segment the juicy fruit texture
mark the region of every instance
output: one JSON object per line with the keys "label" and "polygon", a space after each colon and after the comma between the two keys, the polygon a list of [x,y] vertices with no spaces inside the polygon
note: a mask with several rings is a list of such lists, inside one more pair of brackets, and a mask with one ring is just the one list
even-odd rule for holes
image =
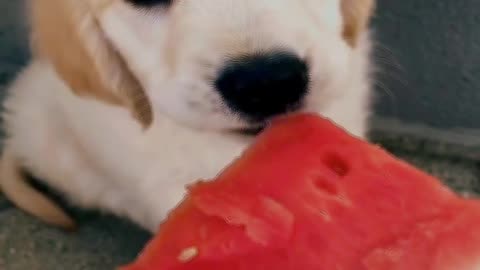
{"label": "juicy fruit texture", "polygon": [[188,195],[162,226],[158,234],[147,246],[135,263],[122,269],[129,270],[331,270],[449,270],[480,269],[480,203],[459,197],[433,177],[390,155],[380,148],[352,136],[328,120],[309,114],[297,114],[276,120],[239,159],[234,162],[212,181],[196,183],[190,187]]}

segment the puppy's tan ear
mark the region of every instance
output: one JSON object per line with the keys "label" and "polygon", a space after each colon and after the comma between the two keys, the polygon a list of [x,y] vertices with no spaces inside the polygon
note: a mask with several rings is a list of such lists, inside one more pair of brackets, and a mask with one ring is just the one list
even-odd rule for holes
{"label": "puppy's tan ear", "polygon": [[33,53],[50,61],[59,75],[76,94],[97,99],[110,104],[124,106],[130,109],[136,119],[145,127],[149,126],[153,119],[150,103],[141,86],[121,57],[106,38],[95,16],[97,9],[104,5],[108,5],[111,0],[94,0],[95,6],[91,5],[89,0],[35,0],[30,3],[30,9],[32,21],[32,49]]}
{"label": "puppy's tan ear", "polygon": [[344,25],[343,34],[345,39],[351,46],[355,46],[357,42],[359,37],[367,28],[371,17],[375,9],[375,0],[341,0],[341,7],[342,13],[344,20]]}

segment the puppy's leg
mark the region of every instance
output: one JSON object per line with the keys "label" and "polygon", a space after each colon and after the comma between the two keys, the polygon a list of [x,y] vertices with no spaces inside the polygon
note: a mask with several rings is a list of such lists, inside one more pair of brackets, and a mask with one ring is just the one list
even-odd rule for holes
{"label": "puppy's leg", "polygon": [[53,202],[41,193],[36,190],[27,183],[19,165],[7,147],[3,153],[0,162],[0,189],[11,202],[21,209],[47,223],[70,230],[75,228],[75,222],[61,209]]}
{"label": "puppy's leg", "polygon": [[[129,189],[116,184],[113,177],[109,177],[96,160],[91,158],[76,138],[75,134],[59,122],[45,123],[41,126],[27,127],[33,121],[25,121],[24,117],[27,113],[21,108],[32,108],[25,106],[24,102],[17,99],[15,111],[10,110],[10,115],[6,117],[9,128],[5,151],[0,164],[0,187],[11,201],[23,210],[49,224],[71,230],[74,226],[74,222],[53,202],[38,192],[26,182],[19,169],[23,168],[50,187],[62,194],[68,202],[78,207],[86,209],[106,210],[119,216],[128,217],[137,222],[145,219],[144,214],[136,209],[145,209],[140,204],[142,202],[131,196]],[[35,130],[35,135],[31,136],[33,130]],[[41,114],[36,114],[37,118]],[[24,146],[28,143],[28,147]]]}
{"label": "puppy's leg", "polygon": [[54,78],[55,74],[42,61],[33,61],[23,70],[18,75],[7,90],[7,94],[2,105],[2,128],[6,134],[3,145],[0,162],[0,192],[4,193],[8,199],[21,209],[47,223],[67,229],[72,229],[75,225],[72,219],[66,214],[52,201],[31,186],[29,184],[23,173],[24,169],[29,171],[33,166],[37,171],[40,167],[40,174],[35,175],[41,178],[52,175],[59,163],[60,159],[54,155],[58,151],[57,144],[65,142],[60,135],[59,125],[62,114],[56,108],[55,98],[63,86],[59,81]]}

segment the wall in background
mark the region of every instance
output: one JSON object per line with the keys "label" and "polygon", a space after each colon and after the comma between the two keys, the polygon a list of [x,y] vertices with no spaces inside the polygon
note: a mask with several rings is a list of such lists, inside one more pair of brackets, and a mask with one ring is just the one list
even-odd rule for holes
{"label": "wall in background", "polygon": [[374,24],[379,42],[376,53],[380,71],[377,109],[378,115],[397,118],[410,123],[421,123],[440,128],[480,128],[480,0],[379,0]]}
{"label": "wall in background", "polygon": [[[480,0],[378,0],[379,5],[374,22],[378,42],[375,53],[379,66],[378,89],[377,114],[383,117],[393,117],[408,123],[418,123],[445,129],[456,128],[480,128],[480,99]],[[25,62],[28,58],[25,21],[21,9],[22,0],[0,0],[0,85],[4,85]]]}
{"label": "wall in background", "polygon": [[7,84],[15,74],[26,62],[29,56],[28,51],[28,42],[26,32],[27,31],[23,9],[23,1],[17,0],[0,0],[0,86]]}

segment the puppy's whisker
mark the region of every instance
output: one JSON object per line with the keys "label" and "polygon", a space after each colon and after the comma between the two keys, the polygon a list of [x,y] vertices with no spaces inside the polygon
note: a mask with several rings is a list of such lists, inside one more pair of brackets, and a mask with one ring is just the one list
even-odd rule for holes
{"label": "puppy's whisker", "polygon": [[373,83],[376,89],[378,89],[385,93],[388,98],[389,98],[391,106],[392,111],[394,115],[398,114],[398,101],[396,96],[394,92],[384,83],[379,80],[377,80],[373,82]]}

